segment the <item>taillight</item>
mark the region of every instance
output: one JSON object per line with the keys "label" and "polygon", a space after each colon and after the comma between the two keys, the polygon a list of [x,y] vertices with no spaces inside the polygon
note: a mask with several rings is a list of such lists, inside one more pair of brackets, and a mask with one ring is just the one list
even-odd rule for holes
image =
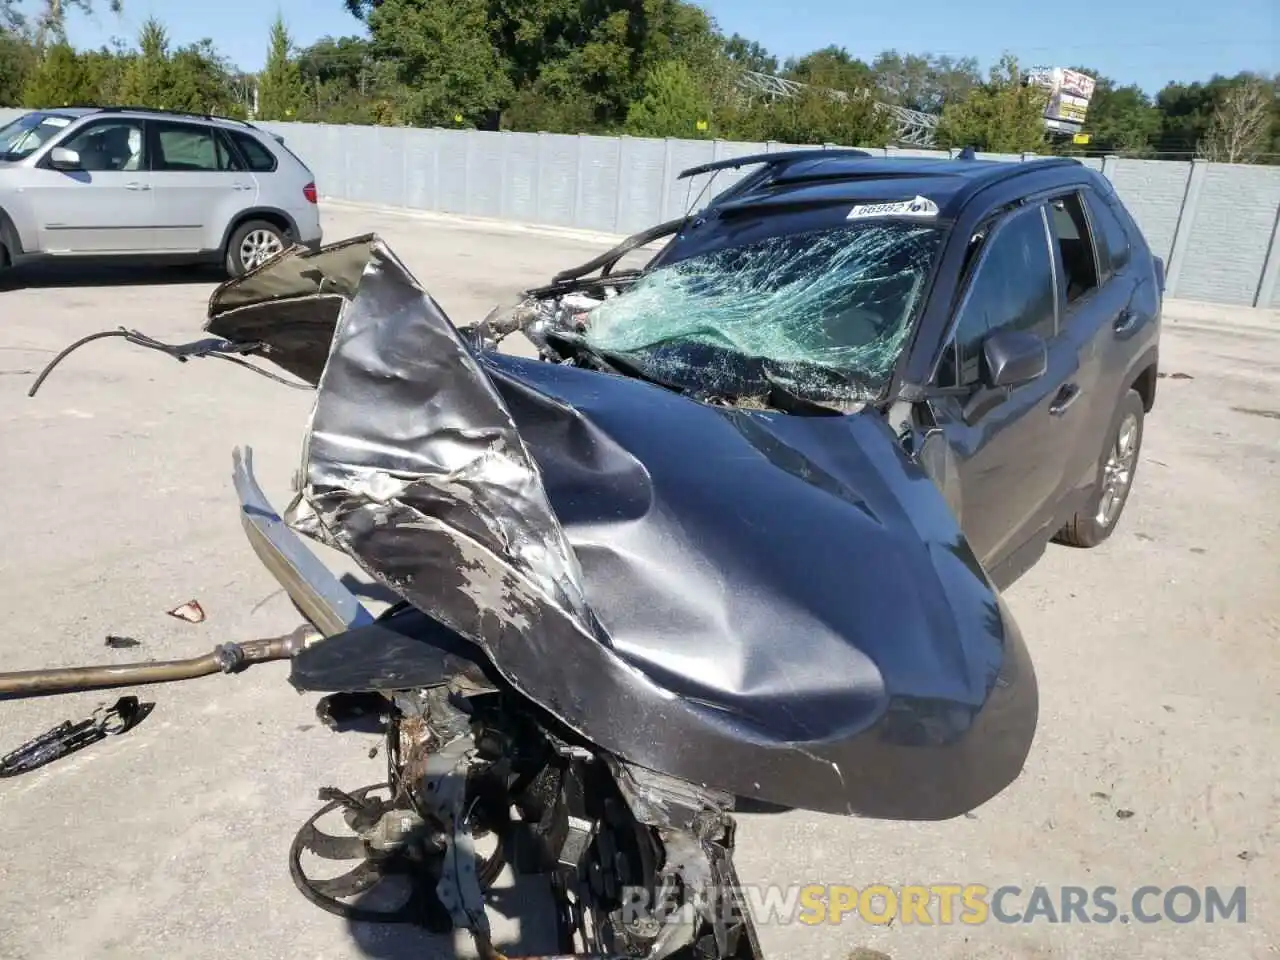
{"label": "taillight", "polygon": [[317,203],[317,192],[315,183],[311,182],[304,186],[303,191],[305,197],[307,201],[314,204]]}

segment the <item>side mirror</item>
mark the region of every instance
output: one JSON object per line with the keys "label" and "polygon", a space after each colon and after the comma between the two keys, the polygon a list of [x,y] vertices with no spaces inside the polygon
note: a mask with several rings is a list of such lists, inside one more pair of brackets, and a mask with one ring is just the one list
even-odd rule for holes
{"label": "side mirror", "polygon": [[1012,387],[1031,381],[1043,375],[1047,368],[1047,346],[1043,338],[1035,333],[1005,330],[994,333],[985,340],[983,346],[986,369],[986,385],[992,388]]}
{"label": "side mirror", "polygon": [[61,147],[54,147],[50,154],[50,164],[53,169],[67,171],[74,171],[82,169],[80,156],[77,151]]}

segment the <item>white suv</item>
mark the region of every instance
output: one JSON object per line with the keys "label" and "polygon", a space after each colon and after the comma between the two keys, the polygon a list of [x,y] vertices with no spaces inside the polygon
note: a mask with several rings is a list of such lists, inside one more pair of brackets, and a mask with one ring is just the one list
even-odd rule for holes
{"label": "white suv", "polygon": [[133,257],[220,261],[231,275],[240,275],[294,243],[318,247],[322,238],[313,173],[278,137],[244,121],[142,108],[60,108],[30,112],[0,129],[0,269],[44,258]]}

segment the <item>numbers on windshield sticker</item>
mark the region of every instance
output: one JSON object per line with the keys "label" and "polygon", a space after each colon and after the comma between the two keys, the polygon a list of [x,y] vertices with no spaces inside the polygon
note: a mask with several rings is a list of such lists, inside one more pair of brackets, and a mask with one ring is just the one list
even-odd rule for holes
{"label": "numbers on windshield sticker", "polygon": [[856,205],[852,208],[847,216],[848,220],[882,217],[932,218],[938,215],[939,209],[936,203],[928,198],[918,195],[914,199],[892,202]]}

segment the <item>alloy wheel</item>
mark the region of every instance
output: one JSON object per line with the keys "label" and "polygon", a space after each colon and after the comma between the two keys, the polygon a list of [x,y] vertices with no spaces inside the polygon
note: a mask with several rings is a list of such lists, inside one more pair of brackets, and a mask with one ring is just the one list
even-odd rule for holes
{"label": "alloy wheel", "polygon": [[1136,415],[1129,412],[1121,422],[1113,444],[1104,463],[1100,499],[1095,519],[1101,527],[1108,527],[1115,522],[1122,507],[1133,478],[1137,452],[1138,422]]}
{"label": "alloy wheel", "polygon": [[246,270],[251,270],[259,266],[265,261],[278,254],[285,248],[282,238],[277,234],[271,231],[263,229],[258,229],[247,233],[241,243],[239,253],[241,262]]}

